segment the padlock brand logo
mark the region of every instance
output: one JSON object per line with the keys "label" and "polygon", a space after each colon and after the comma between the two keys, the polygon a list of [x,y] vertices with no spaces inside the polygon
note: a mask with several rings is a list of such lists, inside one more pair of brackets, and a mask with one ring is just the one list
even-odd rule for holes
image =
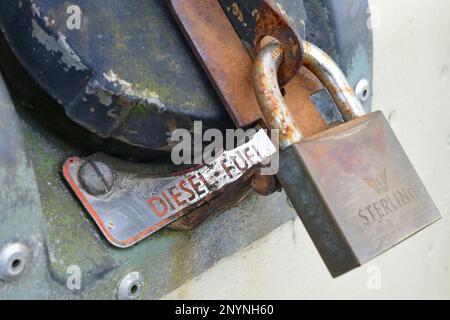
{"label": "padlock brand logo", "polygon": [[417,192],[412,186],[408,185],[401,187],[390,193],[389,192],[389,185],[386,167],[381,174],[374,178],[363,178],[367,185],[380,196],[385,195],[375,201],[362,208],[358,211],[358,215],[362,220],[364,225],[369,225],[379,220],[396,212],[405,206],[416,201],[417,197]]}
{"label": "padlock brand logo", "polygon": [[358,215],[362,220],[363,225],[370,225],[388,216],[393,214],[398,211],[402,208],[406,206],[415,202],[418,198],[418,194],[416,190],[410,185],[406,185],[406,186],[399,188],[391,193],[387,193],[384,197],[380,198],[364,207],[359,210]]}
{"label": "padlock brand logo", "polygon": [[375,178],[371,178],[363,179],[367,184],[368,186],[374,190],[380,195],[385,193],[389,191],[389,187],[387,177],[386,167],[382,173],[382,174]]}

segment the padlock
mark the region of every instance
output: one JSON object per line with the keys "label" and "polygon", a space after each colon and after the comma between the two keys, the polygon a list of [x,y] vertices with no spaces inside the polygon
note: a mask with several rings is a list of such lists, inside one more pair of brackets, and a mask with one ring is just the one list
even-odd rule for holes
{"label": "padlock", "polygon": [[261,50],[255,62],[254,77],[254,86],[257,98],[267,122],[272,129],[279,129],[280,145],[278,178],[333,277],[338,276],[368,261],[439,219],[440,214],[382,112],[378,111],[366,114],[343,73],[334,61],[325,53],[313,44],[304,41],[304,66],[314,73],[328,91],[340,112],[345,122],[313,136],[304,138],[296,127],[288,108],[285,104],[277,80],[277,70],[283,58],[283,52],[276,39]]}

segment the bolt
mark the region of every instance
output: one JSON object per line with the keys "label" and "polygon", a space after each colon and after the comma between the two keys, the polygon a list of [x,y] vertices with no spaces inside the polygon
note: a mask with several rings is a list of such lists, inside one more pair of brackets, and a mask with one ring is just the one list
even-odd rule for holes
{"label": "bolt", "polygon": [[357,83],[357,84],[355,88],[355,93],[361,102],[363,102],[367,101],[370,95],[370,84],[368,80],[364,78]]}
{"label": "bolt", "polygon": [[83,189],[90,194],[95,196],[107,194],[112,188],[114,183],[114,174],[110,168],[105,164],[101,162],[95,161],[88,161],[80,168],[78,176],[80,184]]}
{"label": "bolt", "polygon": [[117,299],[122,300],[134,300],[140,297],[143,285],[143,280],[141,274],[138,272],[131,272],[124,277],[121,281],[118,288],[117,293]]}
{"label": "bolt", "polygon": [[0,252],[0,279],[6,281],[14,280],[21,275],[25,268],[30,256],[30,251],[28,247],[23,244],[19,243],[12,243],[3,247]]}

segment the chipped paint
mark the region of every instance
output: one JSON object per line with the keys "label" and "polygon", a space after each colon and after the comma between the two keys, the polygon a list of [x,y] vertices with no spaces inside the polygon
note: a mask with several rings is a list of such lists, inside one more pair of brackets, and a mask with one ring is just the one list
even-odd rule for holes
{"label": "chipped paint", "polygon": [[71,67],[78,71],[83,71],[88,69],[82,62],[80,58],[71,48],[67,42],[65,36],[60,32],[58,32],[58,37],[56,38],[48,33],[38,24],[36,20],[32,20],[32,36],[37,39],[39,43],[43,45],[46,49],[53,54],[61,53],[60,61],[67,66],[67,72]]}
{"label": "chipped paint", "polygon": [[245,21],[244,20],[244,17],[242,12],[236,2],[231,5],[231,10],[234,16],[241,22]]}
{"label": "chipped paint", "polygon": [[253,17],[257,17],[257,16],[259,12],[257,9],[254,9],[251,13]]}
{"label": "chipped paint", "polygon": [[130,96],[136,97],[146,102],[150,105],[156,106],[163,113],[166,109],[164,103],[160,99],[159,95],[155,92],[147,88],[143,89],[139,89],[134,85],[121,78],[121,77],[112,70],[107,71],[109,72],[103,74],[104,78],[115,86],[119,86],[119,88],[123,94]]}
{"label": "chipped paint", "polygon": [[[96,95],[98,98],[100,103],[106,106],[110,106],[111,105],[113,101],[112,96],[113,96],[113,92],[107,90],[100,85],[98,81],[95,80],[93,83],[86,86],[85,93],[88,95]],[[85,97],[82,97],[86,100],[82,101],[87,101]]]}
{"label": "chipped paint", "polygon": [[[33,16],[41,17],[40,13],[40,9],[38,5],[32,1],[31,2],[31,9]],[[19,4],[19,9],[21,6],[21,1]]]}

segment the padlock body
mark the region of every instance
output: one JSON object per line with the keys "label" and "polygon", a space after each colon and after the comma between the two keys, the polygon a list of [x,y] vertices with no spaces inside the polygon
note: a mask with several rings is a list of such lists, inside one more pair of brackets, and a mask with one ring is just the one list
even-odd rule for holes
{"label": "padlock body", "polygon": [[364,263],[409,237],[440,218],[436,207],[382,112],[378,111],[343,124],[306,139],[281,152],[279,179],[320,253],[332,275],[338,276]]}

